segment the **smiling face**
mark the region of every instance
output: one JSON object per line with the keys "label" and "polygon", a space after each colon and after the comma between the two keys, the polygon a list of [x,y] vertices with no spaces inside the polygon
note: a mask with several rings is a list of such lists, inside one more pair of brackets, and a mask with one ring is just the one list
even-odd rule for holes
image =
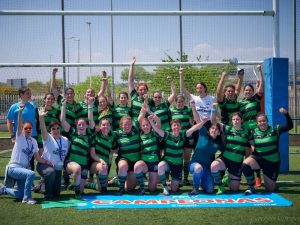
{"label": "smiling face", "polygon": [[65,97],[67,100],[67,102],[72,103],[73,103],[75,95],[74,90],[73,91],[70,87],[69,89],[67,89],[65,93]]}
{"label": "smiling face", "polygon": [[148,91],[148,90],[146,86],[144,85],[139,85],[137,89],[137,91],[140,97],[142,97],[149,92]]}
{"label": "smiling face", "polygon": [[262,114],[258,116],[256,120],[257,122],[257,124],[260,130],[265,131],[268,129],[268,121],[266,115]]}
{"label": "smiling face", "polygon": [[87,124],[85,120],[83,119],[79,119],[77,122],[77,123],[76,127],[78,132],[81,134],[86,134]]}
{"label": "smiling face", "polygon": [[101,110],[104,110],[107,106],[108,105],[107,100],[105,97],[101,96],[98,98],[99,104],[99,106]]}
{"label": "smiling face", "polygon": [[30,90],[25,91],[23,94],[20,95],[20,96],[23,102],[27,102],[31,100],[31,97],[32,95]]}
{"label": "smiling face", "polygon": [[95,92],[92,88],[88,88],[86,91],[85,96],[86,99],[89,99],[89,97],[95,97]]}
{"label": "smiling face", "polygon": [[51,109],[54,103],[55,103],[55,99],[53,94],[47,94],[44,99],[45,103],[46,108],[47,107],[51,107]]}
{"label": "smiling face", "polygon": [[156,91],[153,95],[153,100],[156,106],[160,105],[162,101],[162,98],[161,93],[157,92]]}
{"label": "smiling face", "polygon": [[100,129],[103,134],[108,135],[108,134],[110,130],[110,122],[106,119],[104,119],[100,121]]}
{"label": "smiling face", "polygon": [[235,92],[235,88],[231,86],[229,86],[225,88],[225,93],[224,93],[226,98],[232,100],[234,97]]}
{"label": "smiling face", "polygon": [[254,91],[253,87],[252,87],[249,85],[248,85],[244,87],[244,96],[246,99],[250,98],[254,95]]}
{"label": "smiling face", "polygon": [[129,133],[131,131],[132,127],[132,121],[130,117],[126,117],[122,118],[120,122],[120,126],[124,132]]}
{"label": "smiling face", "polygon": [[180,122],[178,121],[171,121],[171,129],[174,136],[178,136],[180,132],[181,128]]}
{"label": "smiling face", "polygon": [[128,102],[128,96],[126,94],[122,93],[120,93],[119,97],[120,105],[123,106],[127,106]]}
{"label": "smiling face", "polygon": [[59,125],[55,125],[51,127],[50,130],[50,134],[56,139],[60,137],[61,133],[61,129]]}
{"label": "smiling face", "polygon": [[178,96],[176,99],[176,108],[179,109],[183,109],[185,105],[184,98],[182,96]]}
{"label": "smiling face", "polygon": [[151,125],[148,119],[144,118],[142,121],[141,126],[141,130],[142,130],[144,134],[146,134],[150,133],[151,129]]}
{"label": "smiling face", "polygon": [[31,137],[32,129],[32,124],[28,122],[25,122],[23,125],[23,131],[26,138],[27,139]]}

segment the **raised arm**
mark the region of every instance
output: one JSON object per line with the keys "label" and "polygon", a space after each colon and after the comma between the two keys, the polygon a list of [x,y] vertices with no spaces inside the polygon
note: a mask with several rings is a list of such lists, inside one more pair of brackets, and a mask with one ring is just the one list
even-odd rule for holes
{"label": "raised arm", "polygon": [[19,136],[20,136],[22,132],[23,123],[22,118],[22,111],[24,110],[25,106],[26,105],[22,104],[19,106],[18,117],[18,121],[17,132],[16,132],[18,137]]}
{"label": "raised arm", "polygon": [[128,78],[128,83],[129,93],[131,93],[134,89],[134,65],[136,61],[136,59],[137,58],[133,57],[130,63],[129,73]]}
{"label": "raised arm", "polygon": [[259,76],[259,84],[257,92],[259,95],[263,95],[264,91],[264,82],[262,70],[261,65],[257,65],[258,72]]}
{"label": "raised arm", "polygon": [[113,106],[113,100],[110,88],[110,85],[107,84],[106,90],[107,92],[107,100],[109,105],[112,106]]}
{"label": "raised arm", "polygon": [[280,133],[283,132],[290,130],[293,128],[293,123],[291,118],[289,114],[286,109],[282,108],[280,108],[279,111],[280,113],[285,115],[287,122],[287,124],[285,125],[280,125]]}
{"label": "raised arm", "polygon": [[13,131],[13,121],[12,121],[8,119],[7,120],[7,128],[10,134],[12,143],[16,142],[15,141],[15,137]]}
{"label": "raised arm", "polygon": [[172,76],[168,76],[167,79],[170,83],[171,90],[171,94],[168,98],[168,102],[171,104],[172,104],[176,96],[176,88],[174,83],[173,80]]}
{"label": "raised arm", "polygon": [[208,119],[207,118],[203,118],[200,123],[198,123],[194,125],[189,129],[186,131],[186,136],[188,137],[192,135],[193,133],[201,128],[205,122],[207,122]]}
{"label": "raised arm", "polygon": [[242,87],[244,76],[244,71],[242,71],[237,74],[238,78],[237,85],[236,83],[235,90],[235,94],[238,96],[240,93]]}
{"label": "raised arm", "polygon": [[146,113],[150,111],[149,106],[145,100],[140,111],[138,118],[138,121],[141,125],[142,119],[146,117]]}
{"label": "raised arm", "polygon": [[201,121],[201,119],[196,109],[195,105],[195,101],[193,100],[191,101],[190,102],[190,103],[192,110],[194,120],[196,123],[200,123]]}
{"label": "raised arm", "polygon": [[217,123],[217,103],[213,103],[212,105],[210,119],[213,124]]}
{"label": "raised arm", "polygon": [[65,97],[62,101],[61,114],[61,123],[65,131],[67,132],[69,131],[71,127],[69,123],[66,120],[66,100]]}
{"label": "raised arm", "polygon": [[56,83],[56,74],[58,70],[57,68],[53,68],[52,73],[52,77],[50,87],[51,92],[53,93],[56,100],[57,100],[58,97],[60,93]]}
{"label": "raised arm", "polygon": [[149,117],[148,115],[148,119],[151,125],[154,130],[159,136],[164,137],[165,133],[160,127],[159,128],[157,124],[157,120],[158,119],[154,118],[154,115],[150,115]]}
{"label": "raised arm", "polygon": [[96,128],[95,127],[95,123],[93,114],[93,110],[95,98],[93,97],[89,97],[88,102],[88,113],[89,127],[92,129]]}
{"label": "raised arm", "polygon": [[179,70],[180,80],[180,86],[182,90],[183,94],[191,100],[192,100],[192,96],[191,95],[186,88],[184,82],[184,76],[183,78],[184,74],[184,68],[182,67],[181,66]]}
{"label": "raised arm", "polygon": [[223,71],[225,72],[222,72],[221,77],[218,83],[217,90],[217,100],[218,102],[222,102],[224,100],[223,87],[224,81],[227,75],[228,75],[227,72]]}
{"label": "raised arm", "polygon": [[43,107],[41,107],[38,111],[39,117],[39,121],[42,137],[43,140],[46,141],[48,137],[49,134],[48,134],[45,123],[45,119],[44,118],[46,114],[47,116],[47,112],[45,112],[45,108]]}
{"label": "raised arm", "polygon": [[102,80],[100,88],[98,93],[98,97],[103,96],[104,96],[104,93],[106,89],[107,83],[107,75],[106,71],[102,71]]}

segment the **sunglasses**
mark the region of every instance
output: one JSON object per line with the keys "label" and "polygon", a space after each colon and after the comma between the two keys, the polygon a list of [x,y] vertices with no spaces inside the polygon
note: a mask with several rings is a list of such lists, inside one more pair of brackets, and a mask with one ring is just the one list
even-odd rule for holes
{"label": "sunglasses", "polygon": [[24,130],[32,130],[32,127],[24,127]]}

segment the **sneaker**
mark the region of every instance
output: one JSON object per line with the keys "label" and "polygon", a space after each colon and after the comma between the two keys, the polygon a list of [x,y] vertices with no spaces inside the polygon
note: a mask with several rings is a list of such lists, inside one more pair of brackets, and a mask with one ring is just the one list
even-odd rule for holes
{"label": "sneaker", "polygon": [[140,188],[138,194],[139,196],[143,196],[145,193],[145,189],[144,188]]}
{"label": "sneaker", "polygon": [[167,196],[171,194],[170,193],[167,187],[165,187],[164,186],[163,191],[162,193]]}
{"label": "sneaker", "polygon": [[199,193],[199,191],[195,188],[188,194],[191,195],[198,195]]}
{"label": "sneaker", "polygon": [[256,193],[256,192],[254,188],[250,188],[244,192],[244,195],[251,195]]}
{"label": "sneaker", "polygon": [[117,186],[119,185],[118,178],[119,177],[113,177],[112,179],[108,181],[108,185],[110,186],[114,186],[112,187]]}
{"label": "sneaker", "polygon": [[5,187],[1,182],[0,184],[0,195],[6,194],[5,193]]}
{"label": "sneaker", "polygon": [[81,194],[76,194],[76,192],[74,198],[77,199],[81,199],[82,195],[81,197]]}
{"label": "sneaker", "polygon": [[32,204],[36,204],[36,200],[35,200],[31,198],[27,199],[23,199],[22,202],[23,203],[24,203],[32,205]]}
{"label": "sneaker", "polygon": [[228,186],[231,180],[230,179],[229,175],[227,174],[225,174],[222,180],[222,184],[225,186]]}
{"label": "sneaker", "polygon": [[118,192],[115,194],[118,196],[120,196],[124,194],[125,193],[125,189],[124,188],[120,188]]}
{"label": "sneaker", "polygon": [[260,187],[262,185],[261,178],[260,177],[256,177],[255,180],[255,187]]}
{"label": "sneaker", "polygon": [[108,188],[105,187],[101,188],[101,189],[100,193],[103,194],[107,194],[107,189]]}
{"label": "sneaker", "polygon": [[218,187],[217,192],[217,193],[215,194],[220,195],[225,193],[225,189],[223,185],[222,185]]}

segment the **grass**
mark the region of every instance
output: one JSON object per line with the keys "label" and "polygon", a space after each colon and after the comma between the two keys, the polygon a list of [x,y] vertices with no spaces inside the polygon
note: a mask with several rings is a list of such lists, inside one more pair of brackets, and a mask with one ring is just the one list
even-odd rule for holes
{"label": "grass", "polygon": [[8,132],[1,132],[0,130],[0,137],[10,137],[10,133]]}
{"label": "grass", "polygon": [[[42,209],[40,204],[30,206],[19,203],[9,196],[0,196],[0,210],[1,208],[0,218],[1,224],[89,224],[146,224],[162,224],[166,225],[185,224],[262,224],[290,224],[300,224],[300,158],[300,154],[290,154],[290,172],[286,174],[279,174],[279,181],[296,181],[296,183],[284,182],[279,184],[279,194],[293,202],[293,207],[271,207],[249,208],[212,208],[190,209],[117,209],[85,210],[79,211],[74,208],[46,209]],[[10,153],[0,154],[0,174],[4,175],[5,166],[9,160]],[[61,197],[68,197],[73,195],[73,192],[67,191],[63,191]],[[44,197],[40,194],[33,193],[33,197],[40,200]],[[186,192],[190,191],[191,187],[184,187],[181,191]],[[95,191],[86,189],[86,193],[95,193]],[[245,190],[246,186],[241,186],[241,190]],[[3,177],[1,177],[0,182],[2,182]]]}

